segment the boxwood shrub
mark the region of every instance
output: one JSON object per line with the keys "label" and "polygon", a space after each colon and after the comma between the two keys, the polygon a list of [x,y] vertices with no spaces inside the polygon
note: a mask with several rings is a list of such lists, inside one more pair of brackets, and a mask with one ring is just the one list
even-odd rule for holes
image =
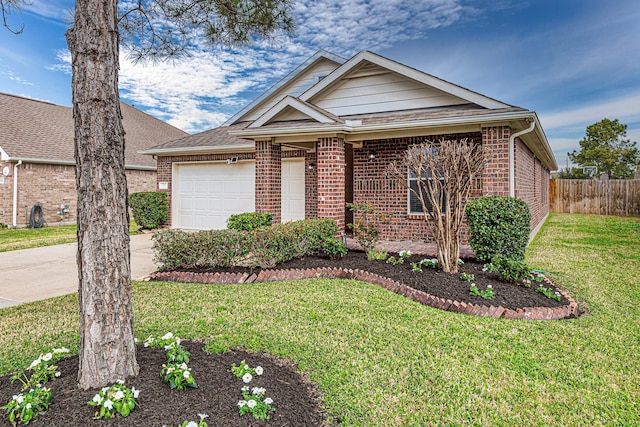
{"label": "boxwood shrub", "polygon": [[245,213],[231,215],[227,220],[227,226],[229,229],[251,231],[259,227],[266,226],[270,226],[273,218],[273,214],[260,212],[249,212]]}
{"label": "boxwood shrub", "polygon": [[503,255],[511,259],[519,261],[524,259],[525,252],[529,237],[531,216],[528,204],[519,199],[505,196],[485,196],[467,202],[466,215],[470,236],[469,243],[476,253],[477,259],[482,262],[488,262],[497,254]]}
{"label": "boxwood shrub", "polygon": [[313,254],[324,253],[332,257],[338,257],[345,252],[343,243],[335,238],[338,231],[335,221],[331,219],[310,219],[274,225],[270,227],[260,227],[251,231],[241,230],[216,230],[193,232],[187,232],[179,230],[165,230],[153,235],[153,247],[156,253],[155,261],[161,264],[163,270],[208,268],[242,266],[270,268],[281,262]]}
{"label": "boxwood shrub", "polygon": [[167,194],[162,192],[138,192],[129,194],[129,204],[134,220],[141,228],[148,229],[155,229],[160,227],[164,221],[168,220],[168,209]]}

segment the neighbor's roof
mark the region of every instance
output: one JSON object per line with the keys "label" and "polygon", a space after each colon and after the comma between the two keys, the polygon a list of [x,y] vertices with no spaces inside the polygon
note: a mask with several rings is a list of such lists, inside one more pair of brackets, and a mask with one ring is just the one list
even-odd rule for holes
{"label": "neighbor's roof", "polygon": [[[27,160],[44,163],[74,164],[74,122],[71,108],[41,101],[4,93],[0,93],[0,150],[11,160]],[[149,169],[155,169],[157,163],[151,157],[140,154],[140,151],[164,142],[183,137],[188,134],[127,104],[121,103],[121,108],[125,133],[125,162],[127,167]]]}

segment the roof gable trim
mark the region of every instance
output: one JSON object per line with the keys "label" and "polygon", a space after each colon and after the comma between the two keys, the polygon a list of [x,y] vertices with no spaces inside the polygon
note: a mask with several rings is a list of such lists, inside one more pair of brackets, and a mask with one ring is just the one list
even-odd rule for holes
{"label": "roof gable trim", "polygon": [[304,101],[309,101],[315,97],[317,97],[325,90],[341,79],[346,77],[349,73],[365,61],[369,62],[426,85],[430,86],[467,101],[489,109],[506,108],[511,106],[441,79],[388,59],[368,51],[362,51],[343,64],[336,70],[303,93],[298,97]]}
{"label": "roof gable trim", "polygon": [[302,101],[297,98],[286,96],[258,119],[251,124],[248,128],[257,128],[267,124],[274,119],[287,108],[292,108],[309,117],[321,123],[335,123],[339,121],[337,117],[308,103]]}

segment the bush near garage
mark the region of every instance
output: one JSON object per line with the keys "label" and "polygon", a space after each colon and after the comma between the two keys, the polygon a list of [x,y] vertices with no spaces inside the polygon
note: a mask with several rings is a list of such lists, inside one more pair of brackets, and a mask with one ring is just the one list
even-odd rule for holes
{"label": "bush near garage", "polygon": [[153,234],[153,247],[156,253],[155,261],[161,264],[163,270],[182,269],[193,269],[242,266],[269,268],[292,259],[314,254],[322,253],[335,258],[346,252],[343,243],[336,238],[338,228],[334,219],[309,219],[264,227],[260,227],[252,231],[240,230],[214,230],[194,232],[186,232],[178,230],[166,230]]}
{"label": "bush near garage", "polygon": [[250,231],[260,227],[272,225],[273,213],[259,212],[245,212],[247,213],[235,214],[230,216],[227,221],[227,225],[228,229]]}
{"label": "bush near garage", "polygon": [[476,258],[482,262],[490,262],[495,255],[503,255],[508,258],[518,261],[523,260],[530,233],[530,209],[527,203],[517,198],[505,196],[484,196],[468,202],[466,209],[466,219],[469,226],[470,239],[469,243],[476,253]]}
{"label": "bush near garage", "polygon": [[168,218],[168,207],[167,194],[160,192],[138,192],[129,195],[129,205],[135,221],[141,228],[148,229],[158,229]]}

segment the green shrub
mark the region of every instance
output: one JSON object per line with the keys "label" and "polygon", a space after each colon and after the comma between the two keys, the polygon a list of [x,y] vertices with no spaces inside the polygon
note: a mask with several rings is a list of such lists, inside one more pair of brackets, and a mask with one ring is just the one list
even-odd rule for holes
{"label": "green shrub", "polygon": [[260,212],[246,212],[248,213],[235,214],[230,216],[227,221],[227,226],[229,229],[238,230],[250,231],[263,226],[270,226],[273,218],[273,214]]}
{"label": "green shrub", "polygon": [[344,243],[334,237],[329,238],[325,238],[322,243],[322,252],[327,255],[330,259],[334,260],[342,258],[346,255],[347,249]]}
{"label": "green shrub", "polygon": [[282,262],[312,254],[325,253],[330,256],[335,256],[341,252],[336,243],[331,242],[339,230],[333,219],[311,219],[258,228],[252,231],[236,230],[211,230],[190,233],[178,230],[168,230],[155,233],[153,237],[153,247],[156,253],[155,261],[162,264],[162,269],[168,270],[181,268],[185,269],[200,268],[229,267],[243,265],[270,268]]}
{"label": "green shrub", "polygon": [[161,264],[163,269],[168,270],[179,268],[195,268],[228,267],[237,265],[248,256],[253,241],[251,233],[243,231],[231,230],[211,230],[192,233],[179,230],[167,230],[153,234],[153,248],[156,254],[155,261]]}
{"label": "green shrub", "polygon": [[470,236],[469,243],[476,253],[477,259],[482,262],[488,262],[497,254],[504,255],[515,260],[523,260],[530,232],[530,210],[528,205],[520,199],[504,196],[486,196],[469,201],[466,208],[466,215]]}
{"label": "green shrub", "polygon": [[521,280],[529,279],[531,271],[525,263],[515,260],[503,255],[497,254],[492,259],[491,263],[487,265],[488,271],[499,273],[502,280],[506,282],[515,283]]}
{"label": "green shrub", "polygon": [[155,229],[160,227],[164,221],[168,220],[168,209],[167,194],[160,192],[138,192],[129,195],[129,204],[135,221],[141,228],[148,229]]}

